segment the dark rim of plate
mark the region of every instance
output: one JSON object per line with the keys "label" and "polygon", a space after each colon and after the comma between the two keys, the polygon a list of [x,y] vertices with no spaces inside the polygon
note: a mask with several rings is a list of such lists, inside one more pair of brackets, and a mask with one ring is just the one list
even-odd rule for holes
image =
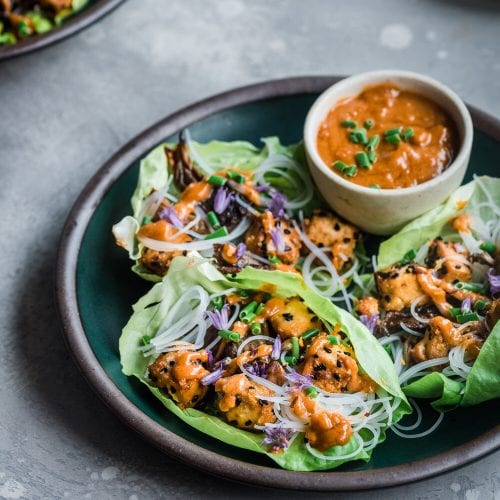
{"label": "dark rim of plate", "polygon": [[[358,490],[394,486],[431,477],[467,464],[500,448],[500,425],[465,444],[426,459],[391,467],[351,472],[296,472],[252,464],[223,456],[185,440],[147,416],[124,395],[110,379],[96,358],[88,341],[79,314],[75,277],[80,247],[87,226],[96,208],[106,193],[125,170],[161,141],[197,121],[218,112],[243,104],[278,97],[320,92],[342,78],[327,76],[311,76],[269,81],[231,90],[191,105],[167,117],[132,139],[107,162],[92,178],[79,196],[68,217],[61,236],[56,267],[56,297],[65,339],[79,367],[90,384],[107,405],[129,426],[165,453],[191,466],[228,479],[260,486],[287,489],[325,491]],[[500,142],[500,121],[470,106],[474,126]]]}
{"label": "dark rim of plate", "polygon": [[63,22],[60,27],[57,27],[43,34],[31,36],[14,44],[0,47],[0,60],[7,59],[28,53],[40,49],[49,45],[60,41],[76,33],[97,21],[102,17],[108,14],[125,0],[100,0],[94,4],[77,12],[72,16]]}

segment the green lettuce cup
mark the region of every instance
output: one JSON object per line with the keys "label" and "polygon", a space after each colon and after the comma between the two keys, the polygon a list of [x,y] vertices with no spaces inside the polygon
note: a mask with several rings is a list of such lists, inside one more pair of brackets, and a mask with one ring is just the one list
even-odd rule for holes
{"label": "green lettuce cup", "polygon": [[[328,470],[352,460],[368,461],[376,445],[384,440],[387,429],[411,410],[400,387],[394,367],[388,355],[365,326],[348,313],[308,288],[298,274],[246,268],[233,278],[224,277],[209,261],[198,256],[175,257],[166,276],[133,306],[133,313],[120,338],[119,347],[123,373],[140,379],[171,413],[197,430],[231,445],[266,455],[285,469],[300,471]],[[324,390],[322,371],[330,376],[329,367],[316,365],[312,348],[319,345],[323,346],[322,357],[334,351],[345,360],[349,359],[358,375],[359,388],[372,387],[365,392],[348,390],[347,381],[345,390],[333,393]],[[342,444],[319,450],[311,431],[314,417],[335,418],[349,423],[351,430]],[[257,393],[258,404],[251,408],[245,395],[229,412],[222,403],[221,396],[228,397],[223,388],[235,381],[242,387],[251,383],[250,392]],[[171,370],[186,371],[181,359],[192,359],[201,378],[192,377],[188,385],[178,384]],[[299,418],[295,410],[297,401],[315,409]],[[267,422],[246,428],[250,418],[267,416]],[[238,408],[244,408],[249,420],[239,425]],[[295,324],[306,328],[308,320],[318,327],[294,331]],[[258,363],[264,359],[268,363],[267,372]],[[313,368],[310,376],[305,369],[309,362]],[[189,391],[189,398],[185,399],[179,391]],[[288,309],[272,309],[283,303]],[[281,383],[274,377],[276,373],[281,374]],[[240,364],[242,358],[252,362]],[[266,357],[258,358],[260,350]],[[269,367],[274,363],[273,376]],[[224,356],[218,357],[222,347]]]}

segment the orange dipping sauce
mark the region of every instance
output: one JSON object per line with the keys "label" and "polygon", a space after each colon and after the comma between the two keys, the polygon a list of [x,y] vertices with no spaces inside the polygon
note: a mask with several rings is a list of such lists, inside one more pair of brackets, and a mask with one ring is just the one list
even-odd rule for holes
{"label": "orange dipping sauce", "polygon": [[458,139],[455,125],[445,111],[435,103],[423,96],[414,92],[402,90],[392,84],[388,83],[366,88],[362,93],[354,97],[345,99],[332,108],[320,126],[317,138],[317,144],[319,155],[333,170],[347,180],[366,187],[393,189],[413,186],[431,179],[442,173],[454,159]]}

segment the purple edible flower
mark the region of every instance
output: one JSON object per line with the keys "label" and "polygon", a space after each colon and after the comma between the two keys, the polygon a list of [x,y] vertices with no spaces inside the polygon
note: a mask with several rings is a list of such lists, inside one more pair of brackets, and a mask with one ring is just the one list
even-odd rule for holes
{"label": "purple edible flower", "polygon": [[246,370],[252,374],[259,377],[265,378],[267,374],[267,366],[264,364],[260,364],[256,361],[253,362],[253,363],[245,365]]}
{"label": "purple edible flower", "polygon": [[461,308],[461,312],[463,313],[467,313],[471,311],[472,303],[471,299],[469,296],[462,301]]}
{"label": "purple edible flower", "polygon": [[274,342],[271,355],[271,359],[278,360],[281,354],[281,350],[282,344],[280,336],[279,335],[275,338]]}
{"label": "purple edible flower", "polygon": [[207,375],[201,379],[201,383],[205,386],[212,384],[213,384],[219,380],[222,376],[224,371],[224,367],[220,366],[212,372]]}
{"label": "purple edible flower", "polygon": [[284,252],[285,248],[285,244],[284,235],[282,230],[281,227],[277,227],[273,229],[270,232],[272,240],[276,249],[277,253],[281,253]]}
{"label": "purple edible flower", "polygon": [[238,260],[244,255],[247,249],[246,245],[243,243],[239,243],[237,246],[236,252],[235,255]]}
{"label": "purple edible flower", "polygon": [[289,447],[289,443],[296,431],[292,429],[285,428],[282,426],[277,427],[265,426],[263,431],[266,436],[262,442],[263,445],[268,445],[269,449],[274,452],[279,452]]}
{"label": "purple edible flower", "polygon": [[268,206],[268,210],[270,210],[274,217],[282,218],[285,214],[284,208],[287,201],[287,197],[283,194],[276,190],[272,190],[270,194],[271,194],[271,201]]}
{"label": "purple edible flower", "polygon": [[374,333],[377,327],[377,322],[379,318],[379,314],[370,314],[369,316],[367,315],[361,315],[359,316],[359,320],[370,330],[372,334]]}
{"label": "purple edible flower", "polygon": [[312,380],[310,375],[300,375],[297,371],[293,370],[291,372],[285,375],[285,377],[288,381],[292,383],[292,385],[287,392],[301,391],[313,386]]}
{"label": "purple edible flower", "polygon": [[228,317],[228,304],[224,304],[221,310],[214,309],[213,311],[206,311],[206,315],[211,322],[214,327],[218,330],[222,330],[227,329],[229,320]]}
{"label": "purple edible flower", "polygon": [[261,192],[265,192],[269,190],[270,189],[268,185],[266,184],[261,184],[257,186],[256,185],[255,190],[260,193]]}
{"label": "purple edible flower", "polygon": [[494,273],[494,269],[490,268],[487,273],[488,280],[490,288],[490,291],[491,295],[495,295],[499,293],[500,293],[500,275],[495,275]]}
{"label": "purple edible flower", "polygon": [[215,195],[213,207],[215,212],[219,214],[223,213],[228,207],[234,198],[234,194],[230,192],[224,187],[220,187],[217,191],[216,195]]}
{"label": "purple edible flower", "polygon": [[171,225],[178,229],[182,229],[184,226],[177,213],[173,207],[162,207],[157,216],[161,219],[167,220]]}
{"label": "purple edible flower", "polygon": [[214,361],[214,359],[212,351],[210,349],[206,349],[207,355],[207,362],[209,366],[212,366]]}

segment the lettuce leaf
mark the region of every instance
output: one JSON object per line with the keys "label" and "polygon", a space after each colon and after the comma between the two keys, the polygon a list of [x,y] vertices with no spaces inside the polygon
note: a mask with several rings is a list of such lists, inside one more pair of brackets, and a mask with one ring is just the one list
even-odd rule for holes
{"label": "lettuce leaf", "polygon": [[[331,325],[340,322],[352,344],[359,362],[364,371],[380,385],[380,394],[400,399],[401,403],[394,413],[393,422],[397,421],[405,414],[411,411],[406,399],[399,386],[397,376],[389,356],[364,326],[349,314],[307,288],[300,276],[289,273],[265,271],[246,268],[233,279],[226,278],[208,261],[196,255],[174,259],[167,275],[162,282],[154,285],[152,289],[133,306],[133,315],[123,330],[119,343],[122,371],[127,375],[137,377],[161,401],[163,405],[189,425],[204,433],[231,445],[260,453],[264,453],[285,469],[306,471],[331,469],[351,460],[369,460],[371,453],[362,451],[347,459],[341,457],[354,453],[358,446],[356,440],[352,439],[344,446],[333,447],[327,453],[337,459],[327,460],[317,458],[308,453],[301,438],[295,439],[289,448],[281,454],[268,453],[261,445],[262,435],[237,429],[215,416],[193,409],[183,410],[156,388],[150,385],[145,377],[147,366],[152,360],[143,356],[139,349],[143,335],[154,336],[166,313],[188,287],[198,284],[211,293],[233,287],[250,290],[265,289],[282,296],[301,296],[305,302],[322,320]],[[378,441],[386,439],[383,431]],[[368,441],[372,436],[360,436]]]}
{"label": "lettuce leaf", "polygon": [[[206,144],[201,144],[191,140],[189,146],[192,159],[202,171],[202,166],[207,165],[214,170],[224,170],[230,167],[245,170],[254,170],[265,160],[271,156],[279,155],[291,158],[304,166],[304,172],[308,172],[306,164],[304,147],[302,143],[286,146],[281,144],[279,138],[275,137],[262,138],[264,146],[260,149],[249,142],[243,141],[224,142],[220,141],[212,141]],[[143,206],[144,201],[153,189],[158,190],[165,186],[171,175],[164,150],[165,146],[172,148],[175,144],[161,144],[155,148],[140,161],[138,183],[131,199],[132,215],[124,218],[114,226],[113,233],[121,240],[131,259],[136,261],[131,270],[144,279],[153,282],[159,282],[162,278],[145,269],[137,260],[141,253],[141,249],[136,240],[135,235],[140,226],[141,221],[137,220]],[[266,182],[290,197],[294,195],[295,186],[285,177],[275,174],[266,175]],[[324,206],[324,202],[316,190],[310,204],[303,209],[306,214],[314,208]]]}
{"label": "lettuce leaf", "polygon": [[[469,183],[460,187],[442,204],[411,222],[399,232],[381,244],[378,256],[379,268],[385,268],[400,260],[411,249],[417,250],[428,241],[440,236],[445,239],[457,234],[450,226],[449,220],[467,211],[478,222],[486,223],[491,217],[491,207],[500,207],[500,179],[484,176],[477,177]],[[436,409],[442,411],[450,410],[458,406],[474,405],[487,400],[500,397],[500,365],[498,361],[500,354],[500,326],[497,324],[484,344],[477,359],[474,363],[465,383],[460,383],[451,379],[440,373],[431,373],[402,388],[406,395],[411,397],[437,399],[431,405]]]}

